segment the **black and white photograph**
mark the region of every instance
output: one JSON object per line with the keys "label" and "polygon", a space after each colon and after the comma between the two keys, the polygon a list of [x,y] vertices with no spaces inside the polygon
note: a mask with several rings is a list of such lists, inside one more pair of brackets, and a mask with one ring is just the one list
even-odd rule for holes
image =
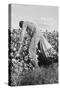
{"label": "black and white photograph", "polygon": [[59,65],[58,52],[59,52],[58,47],[59,46],[58,39],[59,35],[58,34],[59,30],[58,32],[58,8],[57,6],[53,6],[35,5],[17,4],[9,4],[8,7],[8,17],[9,21],[8,22],[8,85],[11,86],[21,86],[38,85],[54,84],[58,84],[59,81],[58,76],[58,69]]}

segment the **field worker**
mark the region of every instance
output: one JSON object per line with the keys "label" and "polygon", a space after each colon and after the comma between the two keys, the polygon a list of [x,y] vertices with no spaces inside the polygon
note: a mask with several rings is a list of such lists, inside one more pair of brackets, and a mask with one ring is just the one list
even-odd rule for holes
{"label": "field worker", "polygon": [[41,52],[46,59],[46,53],[45,52],[49,49],[53,47],[47,42],[47,41],[44,37],[39,28],[36,24],[28,21],[20,21],[19,23],[19,27],[22,28],[22,42],[24,40],[25,32],[26,34],[27,26],[31,31],[32,29],[33,35],[30,45],[29,52],[31,56],[35,62],[36,63],[36,67],[38,67],[38,63],[37,65],[38,62],[37,59],[36,50],[38,42],[40,41],[40,48]]}

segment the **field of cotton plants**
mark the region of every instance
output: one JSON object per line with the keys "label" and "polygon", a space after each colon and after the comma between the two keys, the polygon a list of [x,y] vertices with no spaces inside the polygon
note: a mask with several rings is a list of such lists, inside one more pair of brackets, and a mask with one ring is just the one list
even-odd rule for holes
{"label": "field of cotton plants", "polygon": [[[9,28],[9,46],[8,44],[9,48],[8,50],[9,54],[8,68],[9,76],[9,85],[14,86],[29,85],[34,85],[47,84],[51,84],[58,83],[58,32],[54,30],[53,32],[49,32],[47,31],[43,32],[44,37],[45,37],[50,44],[51,44],[55,51],[51,50],[48,50],[48,55],[47,60],[46,60],[39,58],[40,59],[40,63],[39,61],[40,65],[39,68],[35,68],[35,63],[29,54],[28,50],[30,41],[31,41],[31,37],[25,38],[25,39],[27,42],[24,41],[23,49],[20,48],[22,47],[21,40],[21,30],[19,29],[13,29],[12,32]],[[28,41],[28,45],[24,43],[27,43]]]}

